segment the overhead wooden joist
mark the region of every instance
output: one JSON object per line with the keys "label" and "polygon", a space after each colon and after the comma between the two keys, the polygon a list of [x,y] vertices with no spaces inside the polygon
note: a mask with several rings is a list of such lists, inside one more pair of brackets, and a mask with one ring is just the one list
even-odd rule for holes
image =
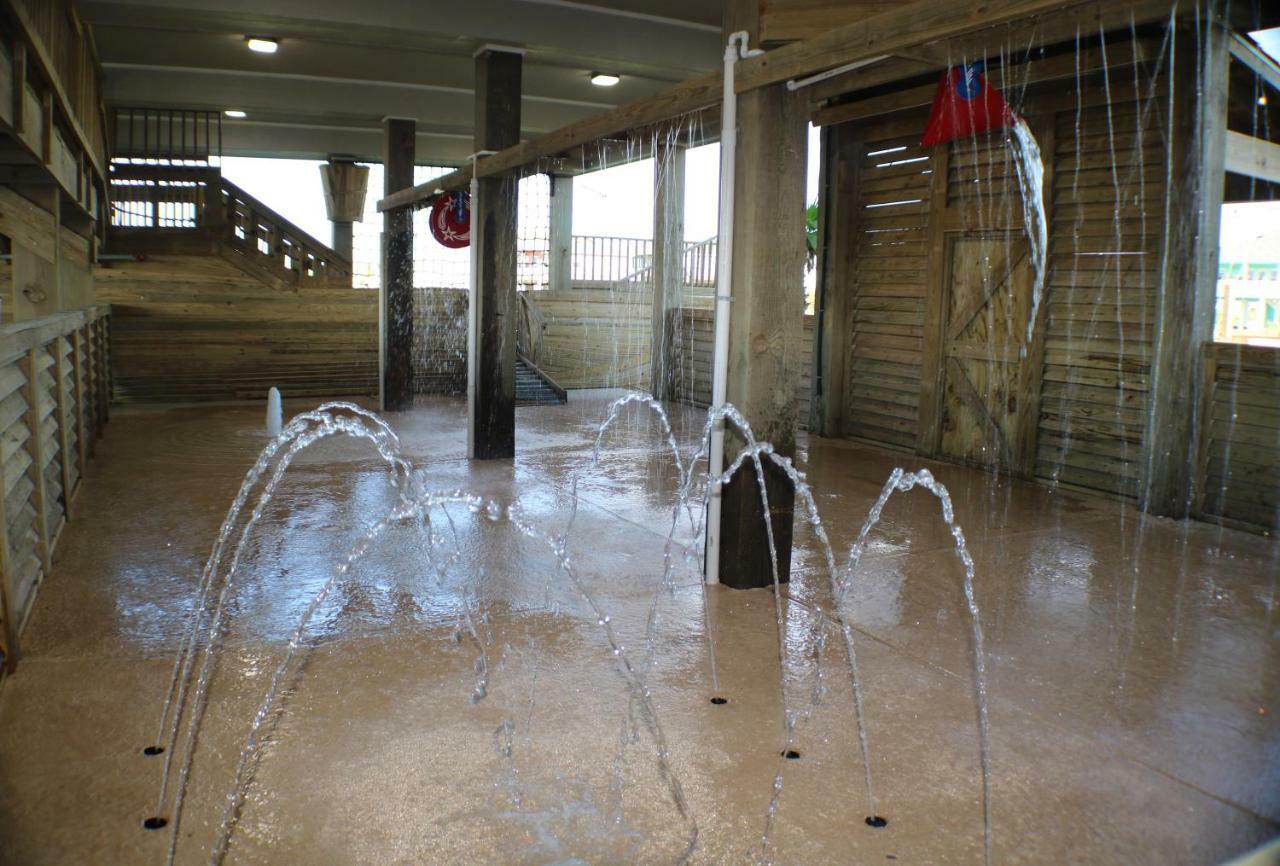
{"label": "overhead wooden joist", "polygon": [[[1086,75],[1109,68],[1156,60],[1162,50],[1157,39],[1127,40],[1104,49],[1094,48],[1075,53],[1005,67],[1009,88],[1013,89]],[[812,115],[812,122],[819,126],[859,120],[932,104],[938,84],[931,82],[920,86],[820,109]],[[1000,81],[1000,72],[991,72],[992,80]]]}
{"label": "overhead wooden joist", "polygon": [[[895,54],[913,47],[980,31],[1050,12],[1063,12],[1092,4],[1090,0],[990,0],[962,3],[945,0],[920,0],[914,3],[835,29],[815,38],[781,47],[741,63],[735,75],[735,88],[739,93],[790,80],[795,80],[879,56]],[[1165,0],[1157,5],[1167,11],[1170,4]]]}
{"label": "overhead wooden joist", "polygon": [[[762,56],[742,61],[737,72],[737,91],[742,92],[838,68],[857,61],[904,52],[959,36],[964,36],[1029,19],[1028,39],[1044,45],[1036,16],[1050,16],[1056,25],[1044,33],[1065,39],[1065,23],[1073,10],[1091,9],[1085,20],[1095,19],[1104,26],[1140,24],[1169,14],[1170,0],[1141,0],[1131,3],[1108,3],[1097,0],[990,0],[957,4],[954,0],[921,0],[830,31],[812,39],[780,47]],[[654,96],[645,98],[477,160],[475,171],[480,178],[502,174],[562,156],[573,149],[639,127],[651,125],[717,104],[721,97],[721,74],[718,70],[694,78]],[[389,195],[378,203],[379,211],[421,206],[443,193],[468,187],[474,169],[465,165],[449,175]],[[929,72],[929,63],[913,56],[889,62],[903,67],[899,78]],[[879,74],[875,76],[882,83],[893,80]],[[936,50],[928,54],[936,60]]]}
{"label": "overhead wooden joist", "polygon": [[[604,114],[569,125],[532,141],[524,142],[477,161],[476,172],[480,178],[507,173],[545,160],[561,158],[576,148],[641,127],[649,126],[715,105],[721,97],[721,74],[717,71],[687,81],[663,93],[627,104]],[[418,206],[445,192],[464,189],[469,185],[472,175],[472,166],[463,166],[451,174],[392,194],[379,201],[378,211]]]}

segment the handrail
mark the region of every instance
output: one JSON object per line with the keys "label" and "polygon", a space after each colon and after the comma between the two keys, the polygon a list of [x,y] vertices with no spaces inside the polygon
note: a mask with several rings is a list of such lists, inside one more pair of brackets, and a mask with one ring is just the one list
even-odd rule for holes
{"label": "handrail", "polygon": [[[323,242],[317,239],[245,191],[237,185],[223,177],[221,181],[224,189],[235,194],[238,198],[252,203],[255,212],[268,218],[268,220],[286,233],[304,239],[306,246],[325,248]],[[326,248],[325,253],[325,258],[336,260],[347,265],[349,271],[350,261],[337,252]]]}
{"label": "handrail", "polygon": [[109,305],[91,305],[79,309],[61,312],[30,320],[0,325],[0,365],[8,363],[37,346],[42,345],[58,336],[76,330],[109,314]]}
{"label": "handrail", "polygon": [[267,267],[269,272],[254,271],[273,281],[302,282],[313,279],[350,279],[353,270],[351,262],[221,175],[217,168],[119,164],[112,165],[112,227],[117,233],[134,237],[202,238],[220,249],[234,250],[236,261],[252,268]]}

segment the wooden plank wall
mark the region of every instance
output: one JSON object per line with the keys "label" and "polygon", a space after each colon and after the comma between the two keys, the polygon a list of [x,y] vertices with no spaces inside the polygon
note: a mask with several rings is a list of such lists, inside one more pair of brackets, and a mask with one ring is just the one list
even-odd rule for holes
{"label": "wooden plank wall", "polygon": [[19,634],[31,611],[38,586],[50,571],[54,549],[67,521],[72,517],[75,498],[88,460],[106,422],[109,399],[109,327],[104,308],[89,308],[0,328],[0,502],[0,653],[4,670],[12,670],[19,656]]}
{"label": "wooden plank wall", "polygon": [[95,269],[98,299],[113,306],[116,399],[124,401],[174,402],[261,399],[272,385],[280,388],[286,397],[328,397],[377,394],[378,386],[378,327],[377,292],[336,283],[278,289],[267,285],[217,256],[157,255],[138,261],[109,262]]}
{"label": "wooden plank wall", "polygon": [[[887,136],[872,131],[855,142],[856,163],[850,170],[845,195],[852,191],[853,207],[844,210],[855,214],[848,229],[853,234],[843,291],[849,293],[846,356],[844,433],[848,436],[914,450],[917,441],[930,217],[930,188],[934,155],[919,146],[920,133],[914,127],[910,133]],[[920,131],[927,115],[918,111]]]}
{"label": "wooden plank wall", "polygon": [[[674,337],[672,370],[675,386],[674,399],[705,408],[711,404],[711,380],[714,344],[714,315],[713,310],[687,307],[670,312]],[[802,349],[804,360],[798,398],[799,425],[804,429],[807,425],[811,400],[813,337],[813,315],[805,315]]]}
{"label": "wooden plank wall", "polygon": [[[1036,365],[1038,405],[1031,417],[1035,446],[1026,469],[1037,477],[1125,496],[1136,495],[1140,476],[1165,207],[1164,131],[1168,95],[1164,78],[1152,79],[1158,42],[1145,61],[1031,88],[1023,95],[1010,83],[1004,89],[1028,117],[1045,150],[1049,243],[1044,308],[1028,363]],[[841,133],[854,139],[856,158],[844,185],[855,215],[843,230],[852,234],[848,259],[833,270],[847,299],[845,404],[843,428],[847,436],[912,450],[928,439],[921,402],[921,381],[937,374],[921,350],[931,294],[942,290],[943,280],[928,275],[929,240],[944,231],[1019,231],[1022,222],[1021,201],[1005,132],[968,138],[926,151],[918,145],[929,111],[914,107],[881,118],[847,123]],[[934,170],[946,168],[946,184],[933,183]],[[1111,46],[1119,57],[1131,57],[1123,44]]]}
{"label": "wooden plank wall", "polygon": [[[1086,101],[1077,112],[1074,104],[1055,113],[1054,178],[1050,219],[1050,252],[1046,296],[1049,314],[1044,359],[1035,476],[1129,497],[1137,494],[1149,406],[1147,402],[1163,239],[1166,167],[1162,131],[1167,124],[1164,86],[1142,85],[1150,99],[1127,99]],[[1095,76],[1090,83],[1100,93],[1102,82]]]}
{"label": "wooden plank wall", "polygon": [[1280,348],[1214,343],[1205,345],[1205,384],[1200,422],[1201,443],[1197,480],[1199,516],[1271,530],[1280,529]]}
{"label": "wooden plank wall", "polygon": [[637,283],[624,289],[608,287],[579,287],[564,291],[548,290],[528,293],[543,318],[542,352],[535,361],[544,372],[564,388],[627,387],[645,389],[649,383],[652,334],[652,288],[646,284]]}

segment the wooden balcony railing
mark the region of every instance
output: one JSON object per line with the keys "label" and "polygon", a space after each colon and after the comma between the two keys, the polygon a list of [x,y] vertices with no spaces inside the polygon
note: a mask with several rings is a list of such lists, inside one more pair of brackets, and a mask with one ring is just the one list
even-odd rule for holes
{"label": "wooden balcony railing", "polygon": [[112,239],[127,252],[229,252],[237,255],[237,263],[254,271],[255,275],[282,286],[351,281],[351,263],[225,178],[214,168],[187,168],[175,166],[143,166],[117,163],[112,166]]}
{"label": "wooden balcony railing", "polygon": [[70,199],[78,203],[96,219],[105,175],[107,144],[105,111],[102,98],[102,75],[91,31],[81,20],[71,0],[0,0],[0,66],[14,92],[0,111],[0,119],[8,120],[13,136],[27,148],[31,159],[53,174]]}
{"label": "wooden balcony railing", "polygon": [[12,671],[20,655],[19,634],[32,606],[38,585],[51,569],[52,554],[64,525],[71,517],[87,460],[107,418],[110,387],[108,308],[96,306],[0,327],[0,499],[0,656],[4,657],[0,671]]}

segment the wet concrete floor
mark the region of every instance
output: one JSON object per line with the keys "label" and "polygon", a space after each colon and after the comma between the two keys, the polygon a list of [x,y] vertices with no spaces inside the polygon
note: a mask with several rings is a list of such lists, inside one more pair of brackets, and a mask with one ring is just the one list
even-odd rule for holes
{"label": "wet concrete floor", "polygon": [[[460,506],[451,508],[457,562],[433,571],[420,532],[392,528],[316,612],[248,792],[226,863],[389,864],[676,863],[696,831],[693,864],[757,862],[776,772],[785,771],[769,855],[779,863],[982,863],[982,795],[970,644],[959,564],[933,498],[920,490],[894,497],[864,559],[850,597],[881,829],[866,826],[866,790],[841,640],[814,647],[832,596],[813,535],[804,525],[784,606],[785,658],[780,662],[772,592],[709,588],[707,606],[680,552],[673,591],[659,587],[676,479],[653,424],[637,409],[610,436],[599,468],[583,475],[568,552],[637,667],[650,655],[649,686],[690,819],[680,817],[643,721],[628,730],[630,695],[594,617],[566,584],[546,546]],[[1203,524],[1146,519],[1121,503],[925,462],[951,490],[974,557],[988,653],[994,863],[1217,864],[1280,834],[1280,554],[1275,540]],[[243,474],[265,441],[260,406],[118,410],[102,440],[27,631],[21,667],[0,686],[0,862],[8,864],[162,864],[170,837],[141,826],[155,811],[161,759],[141,752],[154,742],[175,653],[191,617],[199,573]],[[356,538],[396,501],[367,445],[329,440],[300,456],[265,515],[234,586],[177,845],[177,863],[206,863],[248,725],[302,611]],[[576,392],[567,406],[520,408],[515,461],[467,462],[464,403],[440,399],[389,418],[429,488],[464,488],[505,503],[519,499],[528,520],[556,535],[568,525],[571,475],[583,469],[610,394]],[[914,457],[811,437],[802,455],[833,541],[845,551],[893,465],[921,466]],[[701,412],[676,410],[676,437],[688,447],[702,426]],[[780,758],[784,693],[799,758]],[[480,655],[489,668],[488,697],[472,704]],[[488,620],[455,640],[465,609]],[[827,692],[812,703],[819,670]],[[719,684],[711,685],[708,635]]]}

